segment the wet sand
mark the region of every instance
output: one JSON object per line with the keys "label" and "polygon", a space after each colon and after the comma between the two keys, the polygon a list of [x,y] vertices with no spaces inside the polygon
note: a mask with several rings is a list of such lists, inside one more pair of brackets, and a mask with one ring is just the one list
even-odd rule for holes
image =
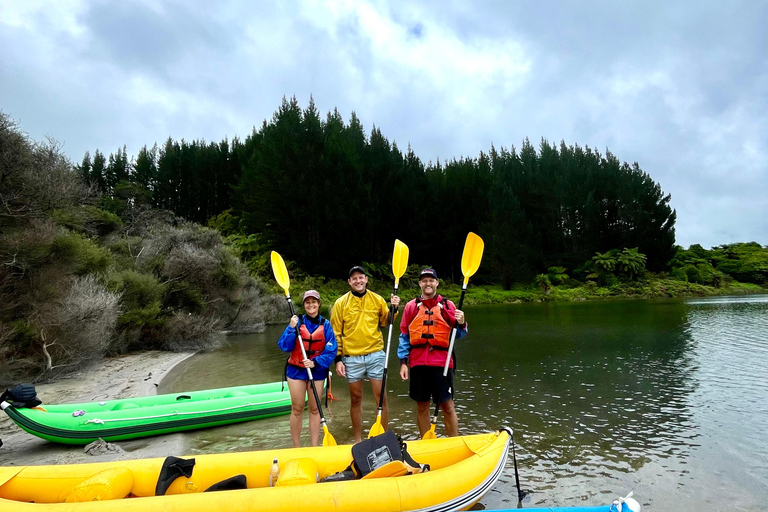
{"label": "wet sand", "polygon": [[[38,398],[45,404],[88,402],[151,395],[156,394],[157,387],[162,379],[173,367],[193,354],[152,351],[118,358],[105,359],[97,365],[54,382],[36,385]],[[0,452],[0,466],[10,466],[101,462],[113,460],[181,455],[186,454],[187,444],[183,433],[157,436],[114,443],[116,450],[96,455],[86,454],[83,446],[65,445],[49,442],[23,431],[2,411],[0,417],[0,438],[3,442]]]}

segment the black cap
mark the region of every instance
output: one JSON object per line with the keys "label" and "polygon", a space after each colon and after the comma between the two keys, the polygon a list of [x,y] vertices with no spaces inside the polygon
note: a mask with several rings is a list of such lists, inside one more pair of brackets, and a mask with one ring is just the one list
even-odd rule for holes
{"label": "black cap", "polygon": [[354,266],[350,269],[349,273],[349,277],[351,277],[353,273],[358,272],[362,273],[362,274],[367,276],[367,274],[364,268],[360,266]]}
{"label": "black cap", "polygon": [[437,275],[434,269],[428,268],[424,268],[421,272],[419,276],[419,280],[424,277],[431,277],[435,279],[435,280],[439,280],[438,279]]}

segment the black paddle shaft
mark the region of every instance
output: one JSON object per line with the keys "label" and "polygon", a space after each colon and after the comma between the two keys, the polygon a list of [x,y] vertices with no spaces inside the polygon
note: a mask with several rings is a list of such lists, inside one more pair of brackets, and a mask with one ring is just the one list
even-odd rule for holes
{"label": "black paddle shaft", "polygon": [[[322,408],[318,393],[314,385],[314,377],[312,372],[310,368],[306,368],[311,379],[309,383],[311,388],[313,392],[316,403],[320,416],[322,424],[327,427],[327,425]],[[292,317],[296,316],[293,304],[290,297],[288,295],[287,299]],[[295,329],[296,333],[296,337],[295,342],[299,343],[303,343],[300,334],[299,327],[298,323]]]}
{"label": "black paddle shaft", "polygon": [[518,467],[516,458],[516,454],[514,436],[514,432],[511,435],[511,440],[513,456],[514,469],[515,475],[515,479],[518,495],[518,502],[522,504],[522,500],[526,497],[526,493],[521,490],[519,478],[518,473]]}
{"label": "black paddle shaft", "polygon": [[[378,407],[378,412],[381,412],[383,409],[383,403],[386,386],[388,364],[388,360],[389,344],[391,340],[391,336],[388,336],[387,349],[385,353],[387,357],[386,358],[384,366],[382,382],[380,391],[380,395]],[[390,317],[389,321],[390,325],[390,333],[391,331],[398,308],[392,308],[390,305]],[[392,295],[397,295],[398,288],[396,284]]]}
{"label": "black paddle shaft", "polygon": [[[435,400],[436,402],[435,411],[433,417],[433,423],[436,424],[439,412],[440,402],[440,396],[438,395]],[[466,290],[466,284],[462,289],[460,297],[459,304],[457,308],[459,310],[462,308]],[[444,371],[444,373],[441,377],[441,381],[440,388],[438,392],[440,395],[442,392],[442,388],[445,382],[446,375]],[[458,327],[456,323],[452,328],[451,337],[455,336],[454,335],[453,331],[459,328]],[[453,355],[449,353],[447,356],[449,359]]]}

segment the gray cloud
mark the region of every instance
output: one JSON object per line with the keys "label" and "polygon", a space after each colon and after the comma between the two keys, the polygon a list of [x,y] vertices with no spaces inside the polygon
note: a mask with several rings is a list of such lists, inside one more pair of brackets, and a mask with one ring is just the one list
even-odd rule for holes
{"label": "gray cloud", "polygon": [[404,151],[409,143],[424,162],[476,155],[492,146],[518,146],[527,135],[535,145],[541,138],[610,151],[623,161],[637,162],[673,197],[672,206],[678,210],[677,243],[710,245],[753,240],[768,245],[768,87],[768,4],[761,2],[516,2],[498,1],[416,4],[409,2],[333,2],[301,1],[272,3],[230,2],[93,2],[51,3],[39,1],[0,4],[0,106],[36,139],[48,134],[63,142],[72,159],[78,162],[86,150],[112,152],[126,143],[129,154],[168,137],[213,140],[246,135],[276,110],[282,97],[295,95],[304,106],[312,94],[322,114],[337,107],[347,120],[354,110],[368,131],[374,124]]}

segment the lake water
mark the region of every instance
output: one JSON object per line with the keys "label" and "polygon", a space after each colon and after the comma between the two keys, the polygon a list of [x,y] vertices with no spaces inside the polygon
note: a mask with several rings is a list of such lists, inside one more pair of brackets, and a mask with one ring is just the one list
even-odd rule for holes
{"label": "lake water", "polygon": [[[466,308],[471,333],[456,345],[458,364],[456,398],[461,434],[483,432],[507,425],[514,428],[521,485],[529,494],[522,507],[601,505],[633,490],[645,510],[749,511],[764,508],[768,497],[768,295],[677,300],[650,300],[502,305]],[[192,357],[176,368],[163,382],[159,392],[173,392],[280,380],[286,356],[275,346],[282,326],[271,326],[263,333],[229,338],[229,345],[217,351]],[[290,447],[288,415],[191,433],[193,453]],[[399,379],[394,336],[388,382],[391,428],[407,439],[417,437],[413,403],[407,396],[407,384]],[[352,442],[347,390],[343,379],[334,377],[331,390],[340,400],[331,402],[326,414],[331,432],[339,444]],[[508,508],[517,504],[511,455],[503,478],[477,508]],[[366,383],[365,422],[367,429],[376,419],[376,408]]]}

